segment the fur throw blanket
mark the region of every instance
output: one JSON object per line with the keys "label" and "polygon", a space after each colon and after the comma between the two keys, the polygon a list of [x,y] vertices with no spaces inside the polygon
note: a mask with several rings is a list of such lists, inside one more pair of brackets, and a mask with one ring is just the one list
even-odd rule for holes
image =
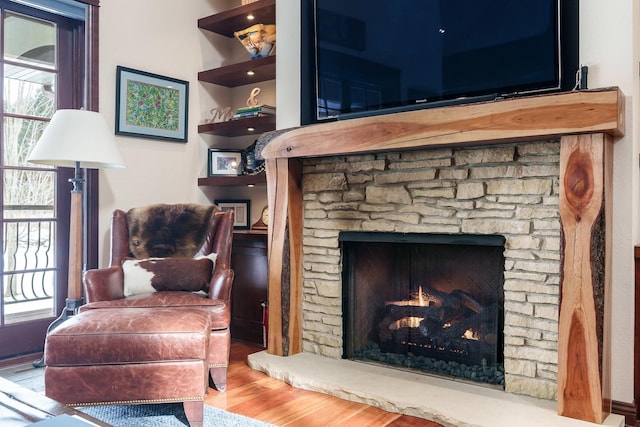
{"label": "fur throw blanket", "polygon": [[158,204],[130,209],[126,215],[129,232],[129,244],[131,253],[138,259],[142,259],[154,257],[193,257],[201,247],[206,237],[212,215],[217,208],[213,205],[185,204]]}

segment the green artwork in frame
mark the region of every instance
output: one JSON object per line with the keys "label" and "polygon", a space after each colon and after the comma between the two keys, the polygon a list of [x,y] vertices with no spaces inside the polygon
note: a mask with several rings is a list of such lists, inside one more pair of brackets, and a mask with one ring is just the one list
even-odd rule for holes
{"label": "green artwork in frame", "polygon": [[116,134],[123,135],[183,142],[187,142],[188,104],[188,82],[128,68],[117,66],[116,118]]}
{"label": "green artwork in frame", "polygon": [[159,128],[174,131],[178,130],[179,111],[178,107],[180,98],[179,91],[170,87],[163,87],[132,80],[127,81],[127,91],[126,124],[129,125],[153,128]]}

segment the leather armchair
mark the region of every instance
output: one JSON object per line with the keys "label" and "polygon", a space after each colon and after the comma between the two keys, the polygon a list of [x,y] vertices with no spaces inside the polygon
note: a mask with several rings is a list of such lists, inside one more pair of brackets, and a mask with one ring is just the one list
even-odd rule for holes
{"label": "leather armchair", "polygon": [[[209,314],[211,322],[208,361],[210,375],[216,388],[223,392],[226,388],[230,343],[230,297],[234,274],[230,267],[234,216],[233,211],[223,212],[216,210],[212,213],[201,246],[194,252],[193,257],[217,254],[207,293],[178,290],[168,290],[125,296],[125,273],[123,269],[123,261],[134,257],[138,237],[132,235],[132,226],[130,218],[131,211],[115,210],[112,217],[111,230],[111,258],[109,267],[87,271],[84,276],[85,297],[87,304],[80,307],[80,312],[95,309],[147,308],[162,307],[182,307],[203,310]],[[163,242],[156,242],[153,237],[146,240],[148,255],[170,257],[171,251],[166,248],[173,245],[166,236]],[[178,211],[183,207],[202,207],[202,205],[153,205],[154,208]],[[166,228],[169,232],[181,226],[169,223]]]}

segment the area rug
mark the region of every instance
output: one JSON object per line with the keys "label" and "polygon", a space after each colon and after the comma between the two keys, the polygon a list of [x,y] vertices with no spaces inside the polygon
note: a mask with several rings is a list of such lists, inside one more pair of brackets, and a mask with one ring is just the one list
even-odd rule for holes
{"label": "area rug", "polygon": [[[125,405],[82,407],[79,410],[116,427],[180,427],[189,426],[181,403],[173,404],[159,404]],[[224,411],[210,406],[204,405],[204,426],[227,427],[267,427],[272,425],[243,416]]]}

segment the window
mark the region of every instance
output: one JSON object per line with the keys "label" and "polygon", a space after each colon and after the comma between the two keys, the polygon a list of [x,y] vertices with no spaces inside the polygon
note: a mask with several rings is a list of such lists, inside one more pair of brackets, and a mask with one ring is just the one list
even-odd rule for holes
{"label": "window", "polygon": [[[87,98],[92,92],[89,82],[92,71],[85,58],[90,57],[87,28],[84,17],[95,11],[81,2],[69,0],[0,0],[1,66],[3,96],[0,111],[0,142],[2,185],[0,193],[2,248],[2,297],[0,301],[0,358],[42,350],[47,327],[65,306],[68,261],[69,201],[71,186],[67,181],[74,173],[68,169],[29,164],[26,159],[57,108],[90,108],[98,102]],[[46,11],[39,7],[45,3]]]}
{"label": "window", "polygon": [[3,242],[4,324],[52,316],[55,306],[53,297],[56,280],[56,239],[57,219],[55,191],[57,168],[38,168],[27,163],[26,159],[56,108],[56,83],[57,79],[56,42],[57,24],[8,11],[4,11],[2,28],[4,35],[3,64],[3,107],[2,172]]}

